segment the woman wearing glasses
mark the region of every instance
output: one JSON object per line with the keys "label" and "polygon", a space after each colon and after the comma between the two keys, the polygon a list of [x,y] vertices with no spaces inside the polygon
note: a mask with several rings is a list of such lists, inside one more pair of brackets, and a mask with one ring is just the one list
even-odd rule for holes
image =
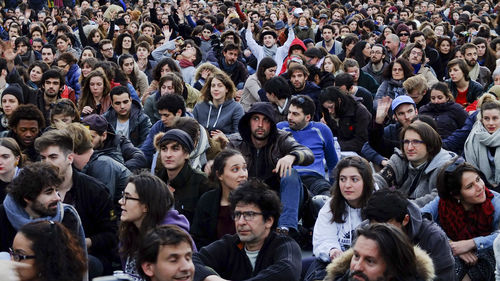
{"label": "woman wearing glasses", "polygon": [[465,147],[464,152],[466,160],[475,167],[481,170],[485,175],[488,182],[494,186],[498,187],[500,183],[500,103],[494,97],[486,98],[486,96],[480,100],[482,100],[481,109],[478,119],[474,125],[465,143]]}
{"label": "woman wearing glasses", "polygon": [[326,273],[325,268],[328,263],[350,248],[353,241],[353,232],[362,221],[361,214],[361,210],[364,206],[375,189],[371,167],[365,159],[357,156],[345,158],[338,162],[335,171],[335,176],[336,180],[331,191],[331,199],[328,199],[319,212],[314,228],[313,235],[313,252],[316,259],[310,267],[305,280],[320,280],[324,278]]}
{"label": "woman wearing glasses", "polygon": [[205,246],[220,238],[226,234],[235,234],[235,223],[231,218],[229,199],[230,192],[238,187],[240,183],[245,182],[248,177],[247,165],[245,160],[240,152],[232,149],[226,149],[219,153],[214,160],[210,175],[210,180],[217,188],[211,190],[202,195],[198,201],[191,232],[198,248]]}
{"label": "woman wearing glasses", "polygon": [[68,229],[58,222],[46,221],[40,221],[27,224],[20,228],[14,239],[10,253],[12,260],[28,265],[27,267],[18,267],[18,273],[21,281],[35,280],[38,281],[50,281],[55,280],[78,281],[83,280],[87,267],[87,263],[84,251],[76,238],[71,233]]}
{"label": "woman wearing glasses", "polygon": [[120,219],[119,234],[120,247],[119,252],[122,260],[122,264],[124,272],[130,275],[135,281],[142,280],[137,271],[135,256],[139,246],[138,244],[142,237],[150,230],[159,225],[169,224],[173,224],[183,228],[187,233],[189,230],[189,223],[185,217],[173,209],[174,199],[166,184],[159,178],[150,174],[131,175],[128,185],[127,185],[119,202],[122,211]]}
{"label": "woman wearing glasses", "polygon": [[439,174],[437,181],[437,188],[439,196],[421,209],[421,213],[430,213],[434,221],[440,225],[448,237],[455,260],[456,280],[493,280],[495,269],[495,259],[493,253],[493,243],[498,234],[500,215],[500,194],[490,190],[491,186],[484,181],[482,172],[470,164],[459,158],[444,165]]}

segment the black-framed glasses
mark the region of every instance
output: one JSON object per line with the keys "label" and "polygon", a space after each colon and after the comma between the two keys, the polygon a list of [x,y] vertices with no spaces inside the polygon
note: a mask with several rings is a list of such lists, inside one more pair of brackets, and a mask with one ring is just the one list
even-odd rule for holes
{"label": "black-framed glasses", "polygon": [[238,221],[243,215],[243,219],[246,221],[250,221],[254,219],[257,215],[262,215],[262,213],[251,211],[242,212],[238,211],[235,211],[231,216],[232,219],[236,221]]}
{"label": "black-framed glasses", "polygon": [[15,250],[14,250],[11,248],[9,248],[9,253],[12,259],[17,262],[28,259],[33,259],[37,257],[34,255],[24,255]]}
{"label": "black-framed glasses", "polygon": [[419,140],[410,140],[406,139],[402,141],[405,146],[411,145],[410,144],[415,147],[419,146],[425,143],[423,142],[425,141]]}
{"label": "black-framed glasses", "polygon": [[461,165],[466,162],[465,161],[464,158],[460,157],[461,156],[456,156],[456,158],[451,164],[447,166],[445,172],[452,173]]}
{"label": "black-framed glasses", "polygon": [[409,33],[400,33],[399,36],[409,36]]}
{"label": "black-framed glasses", "polygon": [[120,200],[123,200],[124,204],[126,204],[127,200],[141,201],[139,200],[141,199],[137,198],[131,197],[126,194],[125,191],[122,191]]}

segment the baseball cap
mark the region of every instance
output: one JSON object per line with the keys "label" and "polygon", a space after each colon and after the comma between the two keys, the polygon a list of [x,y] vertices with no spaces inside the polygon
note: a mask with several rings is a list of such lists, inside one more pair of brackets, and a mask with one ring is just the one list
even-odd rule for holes
{"label": "baseball cap", "polygon": [[403,104],[413,104],[415,107],[416,105],[412,98],[406,95],[401,95],[397,97],[392,101],[391,109],[392,109],[393,113],[397,107]]}

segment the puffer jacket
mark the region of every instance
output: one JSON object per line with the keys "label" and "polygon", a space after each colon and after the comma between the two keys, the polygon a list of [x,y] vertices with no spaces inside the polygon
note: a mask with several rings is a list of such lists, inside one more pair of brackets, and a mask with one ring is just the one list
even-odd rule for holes
{"label": "puffer jacket", "polygon": [[437,131],[443,139],[448,137],[456,130],[463,126],[468,116],[467,112],[463,108],[462,106],[452,101],[442,104],[438,104],[430,103],[420,108],[419,113],[423,115],[427,115],[431,117],[436,121],[437,127]]}
{"label": "puffer jacket", "polygon": [[[389,96],[391,99],[395,99],[397,97],[401,95],[407,95],[407,93],[403,86],[403,82],[406,80],[395,80],[391,78],[392,79],[386,80],[384,80],[378,89],[375,96],[374,101],[378,101],[380,99],[385,96]],[[374,103],[375,108],[376,110],[376,103]]]}
{"label": "puffer jacket", "polygon": [[66,76],[66,81],[67,85],[73,89],[74,89],[76,96],[79,97],[81,92],[81,86],[79,82],[79,79],[81,75],[81,70],[78,64],[72,64]]}
{"label": "puffer jacket", "polygon": [[291,54],[293,50],[292,47],[295,46],[300,46],[303,51],[304,54],[307,49],[307,48],[301,39],[297,38],[295,38],[292,42],[289,50],[288,55],[284,61],[279,74],[280,75],[286,72],[287,70],[287,65]]}

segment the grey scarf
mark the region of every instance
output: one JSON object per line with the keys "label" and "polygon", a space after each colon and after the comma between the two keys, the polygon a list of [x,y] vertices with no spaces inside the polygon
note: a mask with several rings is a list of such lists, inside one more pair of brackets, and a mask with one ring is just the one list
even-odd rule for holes
{"label": "grey scarf", "polygon": [[269,57],[274,58],[276,54],[277,50],[277,44],[274,44],[273,46],[269,48],[265,46],[263,46],[264,54],[265,57]]}
{"label": "grey scarf", "polygon": [[[468,162],[483,172],[490,183],[494,185],[500,184],[500,130],[498,130],[491,135],[484,127],[479,119],[474,125],[465,143],[465,148],[464,152],[467,163]],[[488,147],[496,147],[496,150],[494,158],[495,170],[490,164],[488,154]]]}

